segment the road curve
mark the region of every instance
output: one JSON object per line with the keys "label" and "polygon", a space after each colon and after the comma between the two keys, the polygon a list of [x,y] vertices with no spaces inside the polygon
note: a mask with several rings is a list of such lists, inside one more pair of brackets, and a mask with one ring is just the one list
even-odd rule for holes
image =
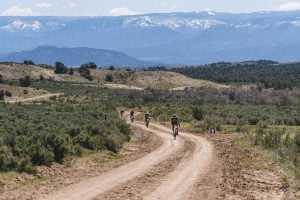
{"label": "road curve", "polygon": [[157,149],[146,156],[142,158],[120,167],[113,170],[100,176],[85,180],[75,184],[66,187],[52,193],[41,199],[46,200],[87,200],[92,199],[106,191],[107,191],[122,183],[134,178],[143,173],[152,166],[168,158],[171,154],[182,146],[183,146],[183,142],[181,140],[173,141],[170,133],[166,133],[163,131],[159,131],[151,129],[147,129],[144,124],[140,123],[134,123],[133,126],[139,129],[146,130],[155,134],[159,136],[163,140],[163,144]]}
{"label": "road curve", "polygon": [[159,199],[166,200],[171,200],[187,199],[188,196],[194,185],[204,172],[209,165],[212,158],[213,149],[212,144],[205,139],[191,134],[180,132],[180,135],[176,141],[173,140],[170,133],[172,131],[158,124],[153,124],[147,129],[143,123],[135,122],[132,126],[141,130],[146,130],[155,134],[163,140],[163,144],[159,148],[142,158],[120,167],[97,177],[87,179],[75,184],[66,187],[44,197],[43,200],[90,200],[117,186],[145,173],[149,168],[170,157],[170,155],[180,149],[183,145],[184,138],[190,140],[195,143],[196,147],[193,153],[179,164],[176,169],[166,176],[164,181],[153,191],[149,194],[145,195],[144,199],[149,200],[155,200]]}
{"label": "road curve", "polygon": [[[196,182],[201,176],[209,165],[212,159],[213,148],[212,144],[205,139],[191,134],[180,132],[180,136],[187,138],[191,140],[196,144],[196,148],[192,156],[181,162],[177,168],[170,174],[166,177],[166,181],[161,184],[157,189],[143,199],[148,200],[175,200],[186,199],[193,188],[193,186]],[[168,131],[169,129],[157,124],[153,126],[161,130]]]}

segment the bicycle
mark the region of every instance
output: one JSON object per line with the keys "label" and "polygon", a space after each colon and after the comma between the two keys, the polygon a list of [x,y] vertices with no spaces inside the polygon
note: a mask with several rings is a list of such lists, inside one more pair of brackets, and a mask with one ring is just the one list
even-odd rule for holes
{"label": "bicycle", "polygon": [[176,140],[176,136],[177,138],[179,131],[179,129],[178,124],[175,128],[174,126],[173,133],[174,140]]}
{"label": "bicycle", "polygon": [[149,127],[150,119],[151,118],[147,118],[145,121],[147,129]]}
{"label": "bicycle", "polygon": [[132,115],[131,114],[130,119],[131,123],[135,122],[134,121],[134,116]]}

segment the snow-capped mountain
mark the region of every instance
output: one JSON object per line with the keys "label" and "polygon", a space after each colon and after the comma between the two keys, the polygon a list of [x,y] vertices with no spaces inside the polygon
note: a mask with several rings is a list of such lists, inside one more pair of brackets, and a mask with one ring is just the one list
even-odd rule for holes
{"label": "snow-capped mountain", "polygon": [[262,12],[242,14],[219,13],[211,11],[205,12],[149,14],[131,16],[109,17],[0,17],[0,53],[32,49],[38,46],[45,45],[72,47],[82,46],[87,47],[118,50],[136,58],[159,62],[193,64],[221,61],[235,61],[255,59],[271,59],[281,61],[289,61],[300,60],[300,11],[286,12]]}

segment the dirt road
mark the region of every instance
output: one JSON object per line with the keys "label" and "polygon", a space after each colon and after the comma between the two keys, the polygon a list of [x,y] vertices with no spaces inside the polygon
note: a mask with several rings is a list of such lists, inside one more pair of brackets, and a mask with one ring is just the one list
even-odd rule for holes
{"label": "dirt road", "polygon": [[[164,181],[160,181],[153,190],[143,196],[144,199],[152,200],[157,199],[187,199],[194,185],[208,166],[209,166],[212,156],[212,144],[205,139],[186,133],[180,133],[180,136],[175,142],[171,136],[170,130],[158,124],[151,125],[151,127],[147,129],[144,124],[137,122],[132,125],[141,130],[146,130],[160,137],[163,142],[160,147],[142,158],[122,166],[100,176],[84,180],[84,179],[80,182],[63,188],[53,193],[43,197],[44,200],[52,200],[56,199],[65,200],[83,200],[94,199],[104,193],[122,185],[126,185],[127,182],[136,179],[146,173],[151,168],[158,168],[160,163],[166,160],[180,150],[184,148],[184,141],[192,142],[195,147],[190,155],[181,160],[175,169],[165,176]],[[134,192],[138,193],[141,191],[136,191]]]}
{"label": "dirt road", "polygon": [[39,96],[28,98],[15,100],[5,101],[5,103],[13,104],[21,102],[28,102],[37,101],[46,100],[52,97],[58,97],[64,95],[63,93],[56,93],[52,94],[47,94]]}

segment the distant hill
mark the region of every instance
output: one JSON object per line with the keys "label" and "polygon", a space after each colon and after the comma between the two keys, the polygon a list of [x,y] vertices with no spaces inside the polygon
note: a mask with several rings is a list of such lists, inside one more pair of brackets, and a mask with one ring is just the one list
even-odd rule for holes
{"label": "distant hill", "polygon": [[168,70],[185,75],[189,77],[201,79],[208,80],[221,83],[258,83],[266,88],[284,89],[285,88],[300,87],[300,62],[288,63],[279,63],[271,61],[262,61],[251,61],[235,63],[225,63],[227,62],[214,63],[209,65],[197,67],[187,67],[175,68],[169,69],[159,68],[159,70]]}
{"label": "distant hill", "polygon": [[287,62],[300,60],[300,11],[282,12],[227,13],[207,11],[209,12],[174,13],[147,14],[130,16],[106,17],[60,17],[50,16],[0,17],[0,54],[32,49],[44,45],[63,47],[87,47],[120,51],[137,59],[172,64],[192,64],[196,65],[222,61],[237,62],[245,60],[255,60],[266,59]]}
{"label": "distant hill", "polygon": [[100,66],[108,66],[112,65],[122,67],[128,66],[137,67],[143,67],[155,65],[155,63],[153,62],[142,61],[128,56],[125,54],[117,51],[113,51],[101,49],[87,48],[83,47],[77,48],[61,48],[50,46],[42,46],[29,51],[16,52],[5,55],[0,56],[0,61],[17,62],[22,62],[25,60],[31,60],[36,63],[45,64],[53,64],[58,61],[62,62],[69,66],[79,66],[84,63],[90,62],[94,62]]}

